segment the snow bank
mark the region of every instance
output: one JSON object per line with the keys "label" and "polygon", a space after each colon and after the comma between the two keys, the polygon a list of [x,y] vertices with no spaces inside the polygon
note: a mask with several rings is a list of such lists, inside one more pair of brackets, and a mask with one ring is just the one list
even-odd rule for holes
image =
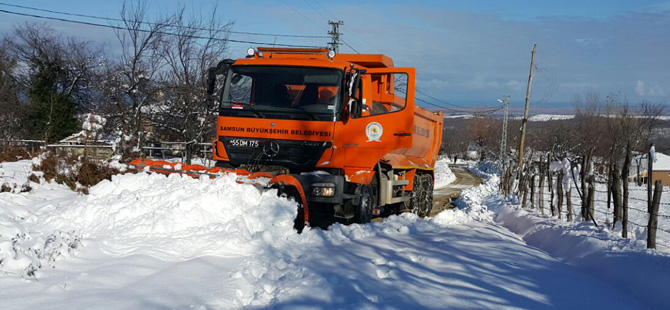
{"label": "snow bank", "polygon": [[656,309],[670,309],[670,300],[663,298],[666,290],[663,285],[670,277],[670,254],[655,250],[647,250],[644,239],[624,239],[619,236],[620,232],[609,230],[605,227],[595,228],[591,222],[566,222],[547,215],[542,215],[536,210],[521,208],[519,200],[515,197],[504,198],[498,191],[500,179],[490,164],[468,167],[486,180],[482,186],[464,191],[457,204],[468,214],[488,214],[495,221],[521,237],[529,245],[540,248],[551,255],[578,267],[591,274],[617,287],[631,295],[649,303]]}
{"label": "snow bank", "polygon": [[253,186],[237,184],[233,174],[213,180],[205,177],[198,179],[175,174],[167,176],[141,173],[114,176],[111,181],[104,181],[90,189],[90,194],[74,201],[71,205],[60,207],[42,215],[36,224],[50,230],[66,231],[73,230],[80,231],[84,238],[105,241],[104,251],[113,255],[145,254],[165,260],[183,260],[204,255],[231,256],[249,254],[260,243],[274,244],[295,234],[292,227],[297,212],[295,203],[277,198],[275,191],[262,192]]}
{"label": "snow bank", "polygon": [[[45,265],[53,265],[59,256],[73,256],[81,245],[82,239],[86,242],[100,243],[101,250],[108,255],[119,256],[142,254],[168,261],[182,261],[205,255],[228,256],[248,255],[260,247],[282,245],[282,241],[294,236],[293,223],[297,213],[295,203],[277,197],[275,191],[263,192],[251,185],[236,183],[234,174],[213,180],[207,178],[197,179],[178,175],[140,174],[115,175],[110,182],[106,180],[91,188],[89,195],[78,195],[63,186],[53,183],[30,183],[34,190],[27,193],[0,193],[0,270],[15,274],[33,276],[37,270]],[[27,176],[31,174],[30,161],[22,161],[15,163],[3,163],[0,172],[1,182],[27,182]]]}
{"label": "snow bank", "polygon": [[435,186],[434,184],[435,189],[441,188],[446,186],[456,180],[456,177],[449,167],[449,163],[450,161],[448,157],[441,157],[436,161],[435,168],[434,173],[435,171]]}

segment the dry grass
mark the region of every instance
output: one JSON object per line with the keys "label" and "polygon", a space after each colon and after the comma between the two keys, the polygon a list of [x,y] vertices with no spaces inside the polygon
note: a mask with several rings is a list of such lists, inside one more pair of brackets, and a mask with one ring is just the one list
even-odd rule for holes
{"label": "dry grass", "polygon": [[[43,172],[45,180],[49,181],[53,180],[58,183],[66,185],[73,190],[86,194],[88,194],[88,188],[97,184],[103,180],[111,180],[111,176],[120,173],[119,169],[109,167],[105,163],[89,160],[79,161],[77,157],[65,154],[58,154],[50,153],[44,157],[39,165],[34,165],[33,170]],[[82,187],[78,187],[77,183]]]}
{"label": "dry grass", "polygon": [[77,181],[82,185],[89,187],[94,185],[104,180],[111,180],[111,176],[120,173],[119,169],[114,168],[91,161],[86,161],[81,164],[78,170]]}
{"label": "dry grass", "polygon": [[38,178],[35,174],[31,174],[28,179],[28,180],[38,184],[40,183],[39,176]]}
{"label": "dry grass", "polygon": [[29,159],[32,157],[26,151],[20,148],[6,148],[0,151],[0,162],[15,162],[19,160],[25,159]]}

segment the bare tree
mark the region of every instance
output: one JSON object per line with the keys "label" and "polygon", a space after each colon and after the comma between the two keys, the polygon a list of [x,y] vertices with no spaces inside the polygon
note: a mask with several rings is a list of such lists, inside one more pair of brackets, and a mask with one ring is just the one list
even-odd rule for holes
{"label": "bare tree", "polygon": [[163,64],[159,48],[164,36],[164,32],[173,22],[173,17],[159,17],[149,22],[147,17],[148,7],[145,1],[139,1],[129,5],[123,4],[120,14],[121,21],[115,33],[122,48],[120,59],[109,63],[107,69],[107,78],[104,82],[103,88],[110,107],[106,113],[110,125],[114,127],[121,138],[119,145],[123,153],[127,155],[134,151],[140,151],[143,145],[148,131],[145,127],[147,119],[145,113],[150,112],[153,105],[159,104],[159,98],[162,93],[161,88],[157,80]]}
{"label": "bare tree", "polygon": [[192,156],[197,151],[198,143],[208,141],[214,138],[216,118],[207,103],[206,96],[208,69],[216,64],[227,51],[229,30],[233,22],[223,22],[218,15],[216,7],[211,10],[209,18],[198,16],[186,17],[183,8],[174,16],[173,24],[170,28],[173,35],[166,37],[161,41],[159,49],[161,58],[165,65],[165,70],[161,72],[163,91],[162,103],[152,118],[153,126],[182,141],[186,142],[186,160],[189,164]]}
{"label": "bare tree", "polygon": [[14,71],[17,65],[17,61],[6,52],[5,45],[0,46],[0,140],[6,141],[17,138],[21,136],[20,115],[18,107],[18,91],[14,75]]}

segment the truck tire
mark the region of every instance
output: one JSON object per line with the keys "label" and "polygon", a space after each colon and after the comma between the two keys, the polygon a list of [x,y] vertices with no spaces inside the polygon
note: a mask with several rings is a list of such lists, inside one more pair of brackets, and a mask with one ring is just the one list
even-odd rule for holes
{"label": "truck tire", "polygon": [[355,217],[355,222],[361,224],[369,223],[372,219],[373,201],[373,197],[371,187],[368,185],[362,185],[360,192],[360,201],[359,205],[355,207],[354,211]]}
{"label": "truck tire", "polygon": [[408,208],[411,212],[420,216],[421,204],[421,198],[422,182],[423,180],[419,173],[415,173],[413,180],[413,186],[408,203],[407,210]]}
{"label": "truck tire", "polygon": [[360,200],[359,205],[354,207],[354,219],[356,223],[364,224],[370,222],[373,216],[373,210],[378,207],[379,202],[378,191],[378,185],[377,178],[375,175],[369,185],[360,185],[360,189],[359,192],[360,196]]}
{"label": "truck tire", "polygon": [[421,206],[422,216],[426,217],[430,215],[433,205],[433,180],[431,174],[426,174],[422,176],[422,195]]}

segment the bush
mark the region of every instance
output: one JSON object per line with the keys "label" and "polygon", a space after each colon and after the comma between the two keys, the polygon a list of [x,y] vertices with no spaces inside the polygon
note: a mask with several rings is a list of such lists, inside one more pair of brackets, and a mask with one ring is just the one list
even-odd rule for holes
{"label": "bush", "polygon": [[106,179],[111,181],[111,176],[120,173],[119,169],[114,168],[91,161],[84,161],[80,166],[78,170],[78,174],[77,179],[81,185],[89,187],[94,185]]}
{"label": "bush", "polygon": [[31,157],[26,151],[20,148],[6,148],[0,152],[0,162],[15,162],[19,160],[26,159],[30,159]]}
{"label": "bush", "polygon": [[[86,194],[88,193],[87,187],[95,185],[105,179],[111,180],[111,176],[120,173],[118,169],[110,167],[103,162],[89,160],[79,161],[76,157],[65,154],[58,154],[50,153],[44,157],[39,165],[33,165],[33,170],[40,171],[44,173],[45,180],[49,181],[53,180],[57,183],[66,185],[73,190]],[[82,189],[77,187],[77,183],[82,186],[86,187]]]}
{"label": "bush", "polygon": [[50,153],[41,160],[41,163],[38,165],[33,165],[33,170],[38,171],[42,171],[44,175],[45,180],[48,182],[55,178],[58,174],[58,168],[57,170],[58,160],[54,154]]}

